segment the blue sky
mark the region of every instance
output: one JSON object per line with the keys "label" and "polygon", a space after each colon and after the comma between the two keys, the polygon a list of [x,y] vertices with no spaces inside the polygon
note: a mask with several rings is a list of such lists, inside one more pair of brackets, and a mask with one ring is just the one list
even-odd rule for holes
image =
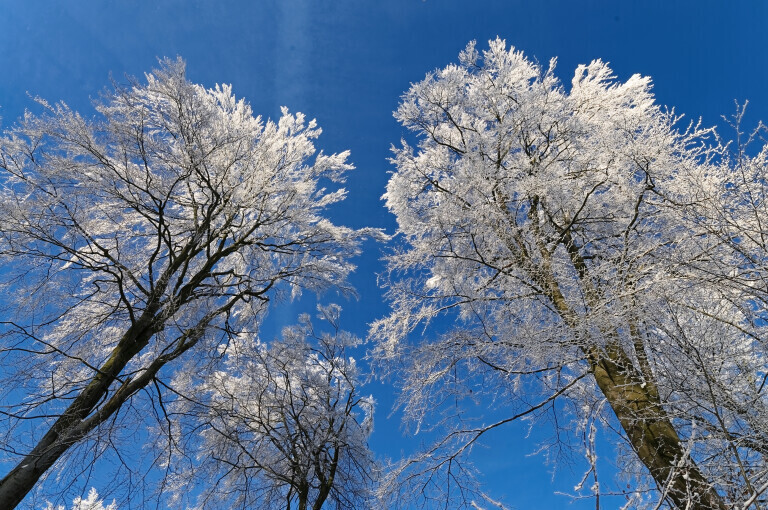
{"label": "blue sky", "polygon": [[[469,40],[477,40],[480,48],[497,35],[542,62],[558,56],[558,75],[568,84],[576,65],[600,58],[610,63],[621,80],[635,73],[652,76],[657,100],[709,125],[734,112],[734,100],[749,100],[747,126],[768,117],[768,2],[662,1],[373,0],[157,1],[0,1],[0,111],[5,127],[34,105],[26,94],[63,101],[84,113],[91,113],[90,99],[108,84],[110,73],[120,82],[126,74],[139,76],[156,65],[158,57],[179,55],[186,59],[189,79],[202,84],[232,83],[236,95],[247,98],[256,113],[276,118],[281,104],[317,119],[324,132],[317,145],[327,153],[349,149],[357,169],[348,177],[348,201],[333,211],[334,221],[353,227],[372,226],[394,231],[394,220],[379,201],[389,174],[389,146],[408,134],[391,116],[403,91],[431,70],[453,62]],[[536,447],[521,428],[509,427],[488,438],[492,448],[478,449],[475,457],[491,491],[516,508],[594,508],[594,502],[569,503],[568,499],[551,493],[570,490],[575,482],[565,467],[553,480],[541,457],[526,456]],[[387,313],[375,281],[383,246],[369,243],[353,279],[361,299],[344,303],[343,326],[364,337],[369,322]],[[377,383],[368,387],[380,403],[372,445],[378,454],[397,456],[416,442],[401,438],[397,416],[387,419],[393,396],[386,386]],[[270,313],[271,327],[292,323],[304,304],[283,304]]]}

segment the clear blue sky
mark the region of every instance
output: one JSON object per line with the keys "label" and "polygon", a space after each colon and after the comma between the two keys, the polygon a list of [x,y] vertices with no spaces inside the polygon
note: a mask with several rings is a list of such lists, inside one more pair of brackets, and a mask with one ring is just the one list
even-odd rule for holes
{"label": "clear blue sky", "polygon": [[[653,77],[657,100],[709,125],[734,112],[733,100],[750,100],[747,124],[768,118],[768,2],[758,0],[735,2],[683,1],[381,0],[285,0],[45,1],[0,0],[0,114],[6,127],[33,105],[26,93],[64,102],[86,114],[92,112],[89,100],[108,84],[110,72],[120,82],[125,74],[138,76],[154,67],[158,57],[180,55],[188,61],[188,78],[201,84],[232,83],[236,94],[246,98],[257,113],[276,118],[281,104],[317,119],[324,132],[317,145],[329,153],[349,149],[357,169],[348,180],[349,199],[334,211],[334,220],[352,227],[372,226],[394,231],[394,221],[379,201],[389,174],[389,146],[408,134],[391,117],[401,94],[427,72],[457,60],[458,52],[473,38],[482,46],[496,35],[542,62],[558,56],[558,75],[568,84],[576,65],[600,58],[610,63],[621,80],[636,72]],[[535,444],[522,436],[524,429],[510,427],[489,437],[490,448],[476,450],[477,467],[484,472],[491,491],[518,509],[594,508],[594,502],[569,503],[568,498],[552,495],[555,490],[569,491],[575,482],[567,467],[552,479],[541,457],[528,457]],[[344,303],[343,327],[364,336],[369,322],[387,313],[376,284],[382,246],[368,244],[353,280],[360,294],[359,301]],[[401,438],[397,417],[387,418],[393,397],[385,385],[373,384],[369,387],[379,402],[373,447],[377,453],[396,457],[415,443]],[[270,313],[273,326],[292,323],[302,304],[284,304]]]}

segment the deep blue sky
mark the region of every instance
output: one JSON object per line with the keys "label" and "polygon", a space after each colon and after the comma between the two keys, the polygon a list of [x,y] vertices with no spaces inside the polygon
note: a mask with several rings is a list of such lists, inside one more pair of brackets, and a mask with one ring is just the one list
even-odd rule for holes
{"label": "deep blue sky", "polygon": [[[110,72],[119,82],[125,74],[138,76],[155,66],[158,57],[180,55],[188,61],[188,78],[201,84],[232,83],[236,94],[246,98],[257,113],[276,118],[281,104],[317,119],[324,132],[317,145],[328,153],[349,149],[357,169],[348,179],[349,199],[333,212],[335,221],[354,227],[375,226],[394,232],[394,221],[379,201],[387,179],[389,146],[408,134],[391,117],[401,94],[427,72],[457,60],[458,52],[473,38],[481,49],[487,40],[498,36],[542,62],[558,56],[558,75],[568,84],[576,65],[600,58],[610,63],[621,80],[636,72],[653,77],[658,101],[710,126],[734,111],[733,100],[750,100],[748,124],[768,117],[768,2],[654,1],[381,0],[163,1],[1,1],[0,6],[0,115],[7,127],[27,108],[35,108],[26,93],[64,102],[86,114],[91,112],[90,99],[108,84]],[[540,457],[526,457],[535,445],[521,436],[524,430],[511,427],[488,438],[493,449],[477,450],[478,467],[485,473],[492,492],[517,508],[594,508],[592,501],[568,505],[568,499],[551,493],[570,490],[575,482],[565,470],[552,480]],[[375,283],[382,247],[370,243],[353,279],[361,299],[344,304],[343,326],[364,337],[368,323],[387,312]],[[397,418],[386,419],[393,396],[380,384],[370,385],[379,403],[373,446],[378,453],[396,456],[414,442],[401,440]],[[301,305],[284,304],[270,314],[273,325],[291,323]]]}

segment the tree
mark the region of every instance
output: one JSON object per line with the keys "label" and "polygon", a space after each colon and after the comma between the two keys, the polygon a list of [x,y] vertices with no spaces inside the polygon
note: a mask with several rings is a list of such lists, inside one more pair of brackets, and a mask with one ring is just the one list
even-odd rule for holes
{"label": "tree", "polygon": [[[91,488],[86,499],[80,497],[74,498],[71,510],[118,510],[117,506],[114,501],[105,507],[95,488]],[[54,508],[52,504],[49,503],[45,510],[65,510],[65,507],[60,505]]]}
{"label": "tree", "polygon": [[62,103],[51,106],[39,100],[47,111],[40,117],[29,113],[0,140],[0,250],[4,296],[0,354],[3,367],[4,452],[17,464],[0,482],[0,508],[13,508],[46,472],[75,444],[97,445],[101,436],[109,445],[120,410],[138,417],[147,408],[163,416],[163,393],[181,360],[185,369],[211,374],[218,359],[216,345],[229,336],[254,331],[270,300],[333,287],[349,292],[345,279],[352,267],[347,258],[356,254],[362,232],[336,226],[322,216],[324,209],[344,198],[345,190],[328,191],[318,182],[340,182],[348,169],[347,153],[314,156],[313,140],[321,133],[315,122],[283,109],[279,122],[254,117],[248,104],[234,97],[228,85],[207,89],[186,80],[183,61],[162,60],[160,68],[125,87],[116,85],[95,105],[100,117],[89,121]]}
{"label": "tree", "polygon": [[187,397],[173,406],[174,432],[179,454],[168,461],[175,472],[172,485],[180,501],[185,497],[189,479],[207,480],[206,486],[196,498],[196,508],[247,508],[320,510],[326,502],[338,509],[366,509],[371,499],[371,487],[376,468],[366,440],[372,430],[373,399],[359,395],[358,369],[354,359],[347,356],[347,350],[360,344],[360,339],[339,329],[339,306],[319,307],[320,317],[331,325],[332,333],[316,331],[307,315],[302,316],[299,324],[283,330],[282,338],[268,346],[248,338],[237,338],[221,347],[225,357],[224,369],[206,378],[192,377],[186,371],[176,385]]}
{"label": "tree", "polygon": [[[434,489],[457,488],[446,496],[458,506],[471,504],[472,487],[454,484],[464,465],[460,457],[487,432],[516,419],[551,418],[558,448],[574,446],[585,453],[595,498],[609,492],[597,477],[595,433],[601,428],[618,432],[621,485],[617,493],[627,498],[626,508],[669,506],[684,509],[756,508],[766,490],[766,337],[765,250],[766,148],[756,158],[732,157],[713,130],[694,124],[679,130],[679,117],[655,104],[649,79],[635,75],[621,84],[601,60],[577,68],[569,91],[554,77],[555,60],[545,69],[497,39],[480,56],[472,42],[460,56],[460,63],[431,73],[407,92],[394,116],[418,135],[418,145],[394,149],[395,170],[383,198],[396,216],[403,245],[387,258],[392,313],[372,326],[380,361],[402,381],[404,412],[419,427],[441,410],[442,437],[428,450],[398,465],[385,489],[418,492],[422,498],[436,497]],[[471,410],[490,400],[493,414],[510,413],[490,422],[471,415]],[[438,325],[416,342],[407,340],[419,325]],[[451,317],[454,327],[442,326]]]}

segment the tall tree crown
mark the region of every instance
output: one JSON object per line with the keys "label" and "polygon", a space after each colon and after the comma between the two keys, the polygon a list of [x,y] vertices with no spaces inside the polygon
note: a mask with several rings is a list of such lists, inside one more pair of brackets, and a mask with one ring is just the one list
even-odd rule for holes
{"label": "tall tree crown", "polygon": [[[324,217],[325,208],[345,198],[344,188],[329,192],[321,183],[340,183],[351,166],[346,152],[330,155],[316,152],[314,141],[321,133],[315,122],[283,109],[279,121],[263,120],[225,84],[209,89],[186,80],[183,60],[166,60],[143,81],[115,87],[96,102],[97,117],[89,120],[62,103],[51,105],[41,100],[43,115],[28,114],[0,138],[0,259],[3,265],[0,285],[8,299],[3,303],[2,348],[4,399],[10,402],[5,419],[4,439],[18,452],[36,445],[27,461],[23,461],[0,484],[0,500],[14,498],[68,449],[86,436],[97,439],[96,429],[147,385],[158,393],[183,354],[187,368],[209,374],[219,359],[216,347],[224,337],[255,332],[270,300],[333,287],[351,293],[347,280],[362,232],[335,225]],[[16,434],[20,422],[51,426],[45,436]],[[162,413],[161,400],[146,404]],[[20,393],[31,396],[18,402]]]}
{"label": "tall tree crown", "polygon": [[[763,216],[764,180],[751,183],[753,206],[740,195],[748,179],[736,178],[748,165],[765,173],[764,158],[735,164],[712,131],[693,124],[680,129],[678,116],[654,103],[650,79],[636,75],[621,83],[601,60],[577,67],[568,89],[555,76],[553,59],[545,69],[497,38],[481,55],[472,42],[460,56],[460,62],[429,74],[406,93],[394,117],[417,134],[416,147],[405,141],[393,151],[395,169],[383,198],[398,220],[401,245],[387,260],[391,314],[373,325],[379,356],[402,383],[405,415],[422,425],[442,406],[443,437],[421,455],[422,463],[405,462],[392,475],[425,497],[433,497],[434,479],[441,473],[450,481],[462,467],[459,454],[469,449],[483,433],[521,417],[569,415],[584,438],[594,438],[593,423],[618,431],[628,454],[622,457],[622,474],[639,480],[638,490],[626,493],[632,508],[661,501],[680,508],[725,508],[725,500],[744,501],[758,493],[752,487],[764,469],[762,455],[755,448],[765,429],[751,413],[762,415],[765,401],[759,368],[764,356],[762,294],[733,271],[733,263],[752,278],[766,266],[762,244],[748,261],[741,254],[748,243],[738,240],[736,223]],[[511,415],[493,423],[447,404],[476,401],[484,393]],[[594,441],[580,441],[596,479]],[[463,490],[446,496],[457,504],[471,504]],[[725,210],[740,218],[726,227],[718,218]],[[428,323],[436,324],[421,341],[409,340]],[[648,500],[647,481],[660,491]],[[444,326],[446,317],[455,321],[453,327]],[[414,489],[415,480],[430,480]],[[531,402],[534,388],[541,400]],[[724,208],[724,196],[735,197]]]}

